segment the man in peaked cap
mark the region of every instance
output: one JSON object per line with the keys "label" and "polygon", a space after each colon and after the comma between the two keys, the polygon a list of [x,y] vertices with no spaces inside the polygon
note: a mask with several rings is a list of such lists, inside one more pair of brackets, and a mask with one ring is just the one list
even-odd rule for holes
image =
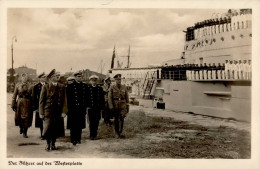
{"label": "man in peaked cap", "polygon": [[28,74],[24,73],[22,73],[21,78],[22,83],[17,83],[13,94],[11,107],[15,113],[15,126],[19,126],[21,135],[22,133],[24,138],[28,138],[27,134],[28,128],[32,125],[33,113],[32,108],[31,93],[30,86],[28,82]]}
{"label": "man in peaked cap", "polygon": [[113,112],[114,118],[115,131],[117,135],[115,136],[118,138],[123,138],[126,136],[122,135],[124,120],[124,119],[129,111],[129,99],[128,92],[126,86],[121,84],[121,74],[116,74],[114,77],[116,84],[112,85],[109,90],[108,97],[108,102],[110,110]]}
{"label": "man in peaked cap", "polygon": [[80,144],[81,142],[82,129],[86,128],[85,116],[86,114],[86,104],[87,90],[87,86],[86,84],[82,82],[82,75],[83,75],[81,71],[80,71],[73,73],[74,79],[74,81],[67,86],[66,91],[67,96],[68,114],[67,125],[67,129],[70,129],[70,133],[71,143],[75,146],[76,144]]}
{"label": "man in peaked cap", "polygon": [[43,128],[43,122],[39,115],[39,103],[40,95],[42,88],[46,83],[46,76],[44,72],[42,73],[38,76],[39,82],[33,86],[32,93],[33,109],[35,112],[35,126],[36,128],[40,128],[41,139],[43,140],[45,138],[42,136]]}
{"label": "man in peaked cap", "polygon": [[54,68],[48,75],[49,80],[49,84],[43,86],[41,92],[39,102],[39,108],[40,118],[44,119],[43,128],[43,136],[46,140],[47,141],[47,145],[45,149],[46,151],[53,150],[57,150],[56,146],[55,145],[56,139],[59,135],[61,133],[59,133],[62,127],[64,131],[64,126],[61,122],[66,115],[67,111],[67,104],[66,93],[64,85],[58,83],[59,78],[60,74],[56,72]]}
{"label": "man in peaked cap", "polygon": [[93,140],[97,137],[97,136],[99,121],[101,118],[101,112],[104,108],[104,96],[102,87],[98,86],[97,84],[98,76],[94,75],[93,75],[89,77],[90,81],[90,84],[88,85],[87,96],[87,104],[88,118],[90,134],[90,139]]}
{"label": "man in peaked cap", "polygon": [[107,76],[104,80],[104,84],[102,88],[103,88],[105,103],[105,105],[104,110],[102,115],[104,119],[104,121],[105,123],[110,125],[111,127],[112,123],[110,119],[113,118],[112,112],[110,110],[108,104],[108,95],[109,89],[111,85],[111,80],[109,76]]}
{"label": "man in peaked cap", "polygon": [[68,84],[70,84],[74,82],[75,81],[75,77],[73,76],[71,76],[67,78]]}

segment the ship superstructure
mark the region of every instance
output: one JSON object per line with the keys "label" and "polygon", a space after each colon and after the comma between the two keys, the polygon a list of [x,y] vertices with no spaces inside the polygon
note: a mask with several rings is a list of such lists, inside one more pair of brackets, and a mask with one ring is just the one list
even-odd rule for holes
{"label": "ship superstructure", "polygon": [[132,94],[145,98],[140,100],[141,104],[144,104],[148,106],[152,105],[152,100],[148,99],[159,98],[164,100],[166,109],[170,109],[178,111],[191,112],[212,116],[227,118],[233,118],[238,120],[251,121],[251,66],[252,26],[252,13],[251,9],[241,9],[239,10],[230,10],[225,14],[218,18],[206,20],[196,23],[185,31],[186,35],[184,48],[180,58],[161,63],[163,66],[154,66],[142,68],[112,69],[112,75],[121,73],[124,78],[123,82],[127,85],[132,87]]}

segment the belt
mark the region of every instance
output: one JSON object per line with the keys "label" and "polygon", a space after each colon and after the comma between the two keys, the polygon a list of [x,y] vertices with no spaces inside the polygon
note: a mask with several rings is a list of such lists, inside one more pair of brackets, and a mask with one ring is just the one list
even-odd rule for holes
{"label": "belt", "polygon": [[120,100],[118,101],[122,100],[126,100],[123,98],[115,98],[112,100]]}

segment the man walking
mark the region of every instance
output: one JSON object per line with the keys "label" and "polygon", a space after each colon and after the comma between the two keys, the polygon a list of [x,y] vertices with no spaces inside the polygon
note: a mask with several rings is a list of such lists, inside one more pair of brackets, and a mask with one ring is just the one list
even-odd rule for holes
{"label": "man walking", "polygon": [[112,112],[110,110],[108,104],[108,95],[109,89],[111,85],[111,81],[110,77],[106,77],[108,78],[105,78],[103,88],[105,103],[105,105],[104,110],[102,115],[104,119],[105,124],[107,124],[111,126],[112,124],[111,120],[109,119],[113,118]]}
{"label": "man walking", "polygon": [[39,108],[40,118],[44,119],[43,130],[43,135],[47,142],[46,151],[53,150],[57,150],[56,146],[55,145],[56,139],[58,136],[60,127],[61,128],[65,126],[61,126],[60,119],[65,117],[67,112],[67,104],[65,87],[61,84],[58,83],[59,78],[60,74],[55,71],[55,69],[53,69],[47,76],[50,80],[49,84],[43,86],[42,90],[41,91],[39,103]]}
{"label": "man walking", "polygon": [[88,87],[87,94],[87,104],[88,118],[90,134],[90,138],[91,140],[95,140],[97,136],[99,122],[101,118],[101,111],[103,110],[104,106],[104,96],[102,87],[98,86],[97,84],[98,76],[94,75],[93,75],[88,79],[90,79],[90,83]]}
{"label": "man walking", "polygon": [[121,74],[118,74],[114,76],[114,77],[116,84],[111,86],[109,90],[108,99],[109,107],[113,113],[114,115],[114,121],[116,136],[118,138],[122,138],[126,137],[122,134],[123,130],[124,119],[129,111],[129,99],[128,92],[126,86],[121,84]]}
{"label": "man walking", "polygon": [[35,126],[36,128],[40,128],[40,133],[42,141],[45,138],[42,136],[43,128],[43,120],[40,118],[39,113],[39,104],[40,94],[43,86],[45,85],[46,81],[46,77],[45,73],[43,73],[38,76],[39,82],[33,86],[32,93],[33,109],[35,112]]}
{"label": "man walking", "polygon": [[72,74],[75,78],[75,80],[67,86],[66,91],[67,96],[68,114],[67,125],[67,129],[70,129],[70,135],[72,145],[81,144],[81,141],[82,129],[86,128],[85,116],[86,114],[86,108],[87,86],[86,84],[82,82],[82,73],[83,72],[79,71]]}

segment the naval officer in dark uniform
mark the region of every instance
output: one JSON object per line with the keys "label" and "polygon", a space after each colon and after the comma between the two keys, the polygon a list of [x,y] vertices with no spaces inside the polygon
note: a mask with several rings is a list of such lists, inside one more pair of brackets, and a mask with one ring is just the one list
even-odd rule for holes
{"label": "naval officer in dark uniform", "polygon": [[56,146],[55,145],[56,139],[59,135],[59,130],[65,126],[62,126],[61,119],[65,117],[67,113],[67,106],[66,91],[64,85],[58,83],[59,78],[60,74],[55,71],[55,69],[54,69],[48,74],[47,78],[49,78],[49,84],[44,85],[41,91],[39,103],[39,108],[40,118],[44,119],[43,128],[43,135],[47,142],[47,145],[45,149],[46,151],[53,150],[57,150]]}
{"label": "naval officer in dark uniform", "polygon": [[129,99],[128,92],[126,86],[121,84],[121,74],[118,74],[114,76],[116,83],[117,84],[112,85],[109,90],[108,99],[109,107],[113,113],[114,117],[114,121],[116,136],[118,138],[122,138],[126,137],[122,134],[123,130],[124,119],[129,111]]}
{"label": "naval officer in dark uniform", "polygon": [[42,136],[43,128],[43,120],[40,118],[39,113],[39,103],[40,95],[42,88],[46,83],[46,77],[45,73],[43,73],[38,76],[39,82],[33,86],[32,93],[33,109],[35,112],[35,126],[36,128],[40,128],[41,139],[43,140],[45,138]]}
{"label": "naval officer in dark uniform", "polygon": [[90,84],[88,85],[87,96],[87,106],[88,118],[90,134],[90,139],[92,140],[96,139],[97,134],[98,130],[99,122],[101,118],[101,112],[104,108],[104,97],[103,88],[97,85],[98,76],[94,75],[93,75],[89,77],[90,81]]}
{"label": "naval officer in dark uniform", "polygon": [[86,108],[87,86],[86,84],[82,82],[82,71],[78,71],[72,75],[76,78],[75,79],[72,83],[68,84],[67,89],[66,87],[67,100],[68,110],[67,129],[70,129],[70,134],[71,142],[73,145],[80,144],[81,142],[82,129],[86,128],[86,120],[85,122]]}

